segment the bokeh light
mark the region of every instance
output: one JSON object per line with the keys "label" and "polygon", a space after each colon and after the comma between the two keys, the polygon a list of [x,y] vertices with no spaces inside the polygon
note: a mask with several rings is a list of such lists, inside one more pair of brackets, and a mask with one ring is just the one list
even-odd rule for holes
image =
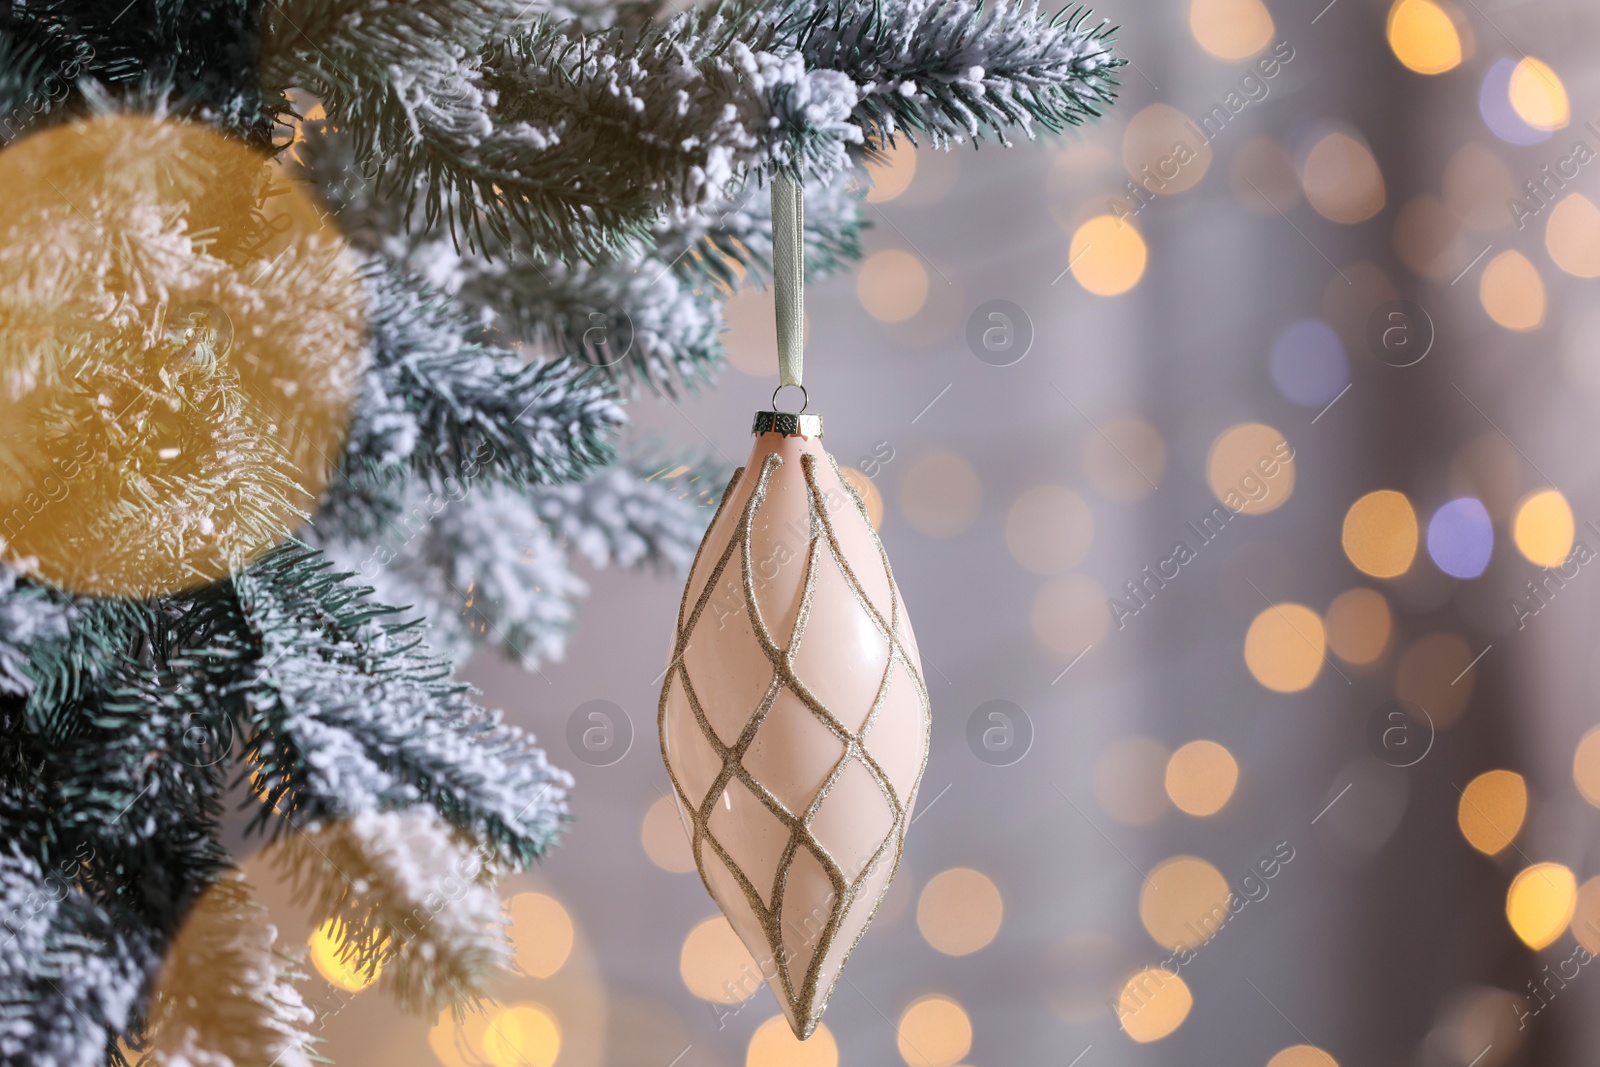
{"label": "bokeh light", "polygon": [[318,973],[332,985],[348,992],[359,992],[371,986],[380,976],[382,969],[381,959],[370,971],[357,966],[353,956],[344,957],[343,926],[335,920],[330,919],[315,929],[309,937],[309,958]]}
{"label": "bokeh light", "polygon": [[[1496,137],[1507,143],[1515,145],[1533,145],[1550,139],[1551,131],[1531,125],[1521,117],[1511,101],[1511,82],[1518,63],[1506,58],[1501,58],[1493,63],[1486,72],[1479,93],[1479,112],[1485,124]],[[1534,94],[1547,91],[1535,89]]]}
{"label": "bokeh light", "polygon": [[882,495],[873,479],[855,467],[840,466],[840,474],[859,496],[867,513],[868,520],[874,530],[881,530],[884,516],[884,504]]}
{"label": "bokeh light", "polygon": [[671,797],[662,796],[652,803],[645,814],[641,829],[641,843],[648,858],[660,869],[674,873],[688,873],[696,869],[693,853],[675,801]]}
{"label": "bokeh light", "polygon": [[1207,481],[1217,499],[1230,511],[1241,514],[1265,514],[1283,505],[1293,493],[1295,477],[1293,451],[1283,434],[1271,426],[1260,423],[1243,423],[1229,427],[1214,440],[1207,457]]}
{"label": "bokeh light", "polygon": [[1213,159],[1209,141],[1199,127],[1188,115],[1166,104],[1154,103],[1143,108],[1130,119],[1124,131],[1122,149],[1124,167],[1132,178],[1148,191],[1165,195],[1173,195],[1191,188],[1203,178]]}
{"label": "bokeh light", "polygon": [[1571,931],[1578,942],[1591,953],[1600,954],[1600,877],[1594,877],[1585,882],[1579,889],[1570,926]]}
{"label": "bokeh light", "polygon": [[1095,216],[1080,225],[1073,234],[1069,249],[1069,264],[1074,277],[1090,293],[1102,296],[1115,296],[1127,292],[1137,284],[1145,270],[1148,254],[1145,242],[1136,228],[1112,214]]}
{"label": "bokeh light", "polygon": [[1522,941],[1535,950],[1541,949],[1554,942],[1566,929],[1574,913],[1577,899],[1577,883],[1573,872],[1561,864],[1544,862],[1530,865],[1515,876],[1507,892],[1506,913],[1513,930]]}
{"label": "bokeh light", "polygon": [[897,1028],[897,1048],[907,1067],[955,1067],[971,1049],[972,1029],[968,1015],[958,1002],[948,997],[932,994],[913,1001],[901,1015]]}
{"label": "bokeh light", "polygon": [[1287,213],[1297,205],[1303,195],[1298,171],[1292,157],[1280,142],[1270,137],[1258,135],[1245,142],[1235,154],[1230,169],[1230,181],[1234,194],[1241,205],[1259,214],[1276,217],[1280,211]]}
{"label": "bokeh light", "polygon": [[1385,186],[1381,171],[1371,151],[1363,142],[1343,131],[1328,132],[1312,146],[1301,167],[1301,181],[1307,200],[1318,213],[1330,221],[1345,224],[1355,224],[1371,218],[1383,208],[1386,199]]}
{"label": "bokeh light", "polygon": [[1155,739],[1137,734],[1116,739],[1107,746],[1097,759],[1093,775],[1093,786],[1097,801],[1113,819],[1128,826],[1147,826],[1153,824],[1167,811],[1169,801],[1165,787],[1166,768],[1171,755],[1167,747]]}
{"label": "bokeh light", "polygon": [[1165,777],[1165,790],[1175,807],[1192,816],[1210,816],[1221,810],[1233,796],[1239,777],[1238,764],[1226,747],[1214,741],[1199,739],[1180,746],[1168,760]]}
{"label": "bokeh light", "polygon": [[1480,576],[1487,567],[1492,555],[1494,539],[1492,522],[1482,502],[1471,496],[1450,501],[1439,508],[1429,523],[1427,533],[1427,547],[1430,556],[1439,569],[1456,578],[1471,579]]}
{"label": "bokeh light", "polygon": [[1073,660],[1102,639],[1109,627],[1111,616],[1105,591],[1092,578],[1080,573],[1069,573],[1045,583],[1035,596],[1030,614],[1030,624],[1035,638],[1042,647],[1058,656]]}
{"label": "bokeh light", "polygon": [[1085,473],[1096,490],[1113,500],[1132,501],[1145,497],[1161,484],[1166,468],[1166,447],[1159,432],[1147,421],[1134,417],[1121,417],[1102,421],[1085,435],[1082,452]]}
{"label": "bokeh light", "polygon": [[1544,131],[1551,131],[1565,127],[1570,122],[1570,106],[1564,85],[1553,69],[1540,60],[1530,56],[1524,56],[1512,70],[1507,87],[1508,98],[1515,113],[1531,127]]}
{"label": "bokeh light", "polygon": [[1079,563],[1087,553],[1092,542],[1094,525],[1091,511],[1081,497],[1066,487],[1046,484],[1029,489],[1015,501],[1007,515],[1005,532],[1006,544],[1013,558],[1023,567],[1038,574],[1057,574]]}
{"label": "bokeh light", "polygon": [[1392,632],[1393,616],[1387,600],[1380,592],[1366,588],[1353,588],[1342,593],[1332,601],[1324,617],[1328,649],[1347,663],[1362,665],[1373,663],[1381,656],[1388,644]]}
{"label": "bokeh light", "polygon": [[1425,635],[1410,643],[1400,657],[1395,674],[1395,695],[1424,709],[1435,725],[1443,728],[1453,724],[1465,708],[1474,690],[1476,669],[1473,663],[1475,652],[1462,637],[1453,633],[1439,632]]}
{"label": "bokeh light", "polygon": [[1307,1044],[1301,1044],[1284,1048],[1273,1056],[1268,1062],[1267,1067],[1339,1067],[1337,1061],[1327,1052],[1315,1046]]}
{"label": "bokeh light", "polygon": [[1521,774],[1506,770],[1492,770],[1476,776],[1462,791],[1458,807],[1458,824],[1463,835],[1472,847],[1488,855],[1497,854],[1508,846],[1520,831],[1527,813],[1528,799],[1526,784]]}
{"label": "bokeh light", "polygon": [[1572,551],[1575,537],[1575,520],[1567,498],[1558,490],[1549,487],[1530,494],[1518,506],[1513,523],[1513,539],[1519,550],[1531,562],[1540,567],[1556,567],[1563,563]]}
{"label": "bokeh light", "polygon": [[870,181],[865,199],[870,203],[880,203],[892,200],[904,193],[915,177],[918,165],[918,155],[916,147],[906,138],[900,138],[894,145],[884,148],[880,158],[868,161],[864,166]]}
{"label": "bokeh light", "polygon": [[681,979],[690,992],[701,999],[716,1004],[738,1004],[752,996],[762,983],[762,974],[752,956],[727,919],[720,915],[701,922],[691,929],[681,948],[679,966]]}
{"label": "bokeh light", "polygon": [[1334,330],[1324,322],[1312,319],[1295,322],[1283,331],[1273,344],[1270,359],[1270,372],[1274,383],[1287,400],[1303,406],[1321,408],[1331,402],[1349,383],[1349,367],[1345,349]]}
{"label": "bokeh light", "polygon": [[1251,57],[1263,49],[1273,40],[1274,24],[1266,5],[1259,0],[1191,0],[1189,16],[1190,29],[1200,47],[1209,54],[1219,59],[1232,61]]}
{"label": "bokeh light", "polygon": [[1163,968],[1147,968],[1131,976],[1119,990],[1116,1008],[1119,1021],[1125,1033],[1136,1042],[1147,1043],[1162,1039],[1174,1032],[1188,1016],[1193,1004],[1193,997],[1187,985],[1177,973]]}
{"label": "bokeh light", "polygon": [[819,1024],[811,1036],[803,1042],[796,1038],[786,1020],[781,1016],[775,1016],[763,1022],[752,1035],[747,1049],[745,1067],[837,1067],[839,1060],[837,1042],[825,1024]]}
{"label": "bokeh light", "polygon": [[523,973],[536,978],[549,978],[562,968],[572,951],[575,935],[574,921],[561,902],[546,894],[533,892],[515,894],[506,902],[505,909],[509,922],[509,936],[515,955],[515,964]]}
{"label": "bokeh light", "polygon": [[982,499],[981,485],[977,472],[965,458],[947,450],[932,450],[915,459],[901,478],[899,501],[901,511],[914,529],[926,536],[940,538],[954,537],[968,529],[977,517]]}
{"label": "bokeh light", "polygon": [[1460,221],[1453,210],[1440,198],[1431,194],[1421,194],[1407,201],[1396,216],[1394,224],[1393,241],[1397,255],[1408,268],[1422,277],[1440,280],[1454,280],[1470,261],[1461,233]]}
{"label": "bokeh light", "polygon": [[1410,70],[1427,75],[1434,75],[1453,69],[1461,63],[1463,56],[1463,41],[1451,13],[1434,0],[1396,0],[1390,10],[1387,22],[1387,36],[1389,44],[1397,59]]}
{"label": "bokeh light", "polygon": [[1444,199],[1450,208],[1465,224],[1481,231],[1501,230],[1511,225],[1511,217],[1506,204],[1518,195],[1516,184],[1506,164],[1492,148],[1474,139],[1465,143],[1452,154],[1446,165],[1443,184]]}
{"label": "bokeh light", "polygon": [[1415,513],[1405,494],[1392,490],[1376,490],[1357,499],[1347,511],[1342,528],[1342,544],[1347,557],[1358,570],[1373,577],[1390,578],[1404,574],[1410,567],[1417,550],[1419,531]]}
{"label": "bokeh light", "polygon": [[1165,948],[1175,951],[1196,948],[1215,935],[1229,917],[1229,905],[1232,895],[1226,880],[1214,865],[1199,857],[1180,855],[1159,863],[1147,874],[1140,892],[1139,909],[1141,921],[1152,938]]}
{"label": "bokeh light", "polygon": [[1251,623],[1244,642],[1244,657],[1251,674],[1266,688],[1283,693],[1297,692],[1308,688],[1319,674],[1324,660],[1325,634],[1322,621],[1315,611],[1301,604],[1281,603],[1265,609]]}
{"label": "bokeh light", "polygon": [[1581,193],[1573,193],[1556,203],[1550,212],[1546,227],[1545,244],[1550,257],[1560,269],[1573,276],[1584,278],[1600,277],[1600,207]]}
{"label": "bokeh light", "polygon": [[1576,787],[1587,802],[1596,807],[1600,807],[1600,727],[1594,727],[1587,732],[1576,747],[1573,764],[1573,776]]}
{"label": "bokeh light", "polygon": [[505,1007],[492,1016],[482,1038],[484,1054],[492,1067],[554,1067],[560,1055],[562,1040],[561,1030],[552,1012],[541,1004],[522,1002]]}
{"label": "bokeh light", "polygon": [[468,1012],[458,1021],[449,1008],[441,1012],[429,1033],[428,1044],[434,1055],[444,1067],[484,1067],[489,1062],[484,1041],[491,1019],[490,1015],[482,1011]]}
{"label": "bokeh light", "polygon": [[911,253],[900,249],[888,249],[869,256],[861,265],[857,273],[856,288],[858,299],[867,312],[880,321],[887,323],[904,322],[918,313],[927,301],[930,286],[928,273],[921,260]]}
{"label": "bokeh light", "polygon": [[994,882],[981,872],[971,868],[959,867],[945,870],[934,876],[924,887],[918,899],[916,918],[918,927],[927,943],[937,951],[950,956],[965,956],[983,949],[993,941],[1001,926],[1004,910],[1002,897]]}
{"label": "bokeh light", "polygon": [[1507,329],[1520,332],[1538,328],[1544,321],[1546,305],[1545,287],[1537,269],[1527,257],[1515,250],[1507,250],[1491,258],[1484,268],[1479,285],[1479,298],[1484,310],[1495,323]]}

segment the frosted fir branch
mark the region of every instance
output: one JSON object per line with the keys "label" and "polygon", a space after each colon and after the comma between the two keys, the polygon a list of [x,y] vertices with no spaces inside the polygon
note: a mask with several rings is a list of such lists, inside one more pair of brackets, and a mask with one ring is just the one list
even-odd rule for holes
{"label": "frosted fir branch", "polygon": [[158,958],[124,921],[116,921],[67,880],[52,879],[14,837],[0,848],[0,1062],[38,1067],[97,1067],[105,1061],[109,1036],[128,1024],[147,974]]}
{"label": "frosted fir branch", "polygon": [[499,714],[480,707],[422,643],[413,626],[383,622],[396,616],[393,609],[376,606],[311,550],[288,545],[233,579],[243,623],[255,649],[255,683],[242,695],[249,732],[245,750],[263,786],[264,802],[252,826],[271,829],[274,808],[299,824],[429,803],[451,824],[489,847],[499,863],[521,868],[545,851],[565,820],[565,798],[571,777],[550,765],[529,734],[502,724]]}
{"label": "frosted fir branch", "polygon": [[562,656],[577,613],[575,603],[587,593],[587,584],[570,570],[566,555],[536,511],[531,495],[491,485],[463,486],[457,494],[412,485],[395,522],[371,541],[353,541],[336,537],[322,542],[330,557],[373,587],[372,599],[400,606],[406,616],[427,620],[429,641],[461,666],[478,648],[495,648],[531,671]]}
{"label": "frosted fir branch", "polygon": [[294,983],[306,976],[277,949],[277,931],[242,874],[231,870],[209,886],[187,915],[174,943],[167,951],[145,1026],[147,1055],[139,1060],[160,1067],[243,1067],[268,1063],[283,1067],[310,1067],[319,1060],[314,1054],[316,1039],[308,1032],[315,1018]]}
{"label": "frosted fir branch", "polygon": [[286,836],[277,857],[318,922],[333,921],[345,964],[371,978],[381,967],[381,985],[407,1010],[432,1012],[486,995],[488,979],[508,968],[510,956],[499,899],[490,887],[490,852],[458,842],[433,812],[423,806],[406,812],[357,814],[308,833]]}
{"label": "frosted fir branch", "polygon": [[0,696],[26,697],[34,690],[35,681],[26,668],[32,645],[42,639],[65,637],[71,613],[69,606],[39,587],[19,582],[16,572],[0,564]]}
{"label": "frosted fir branch", "polygon": [[347,444],[346,466],[357,472],[381,478],[410,473],[438,483],[481,469],[484,475],[527,484],[571,480],[610,458],[608,436],[622,420],[621,410],[588,366],[571,360],[529,364],[511,352],[470,341],[470,327],[439,296],[411,280],[379,272],[370,278],[372,298],[369,323],[374,363]]}
{"label": "frosted fir branch", "polygon": [[807,66],[841,72],[860,93],[851,116],[873,146],[892,140],[897,133],[926,134],[935,146],[993,135],[1006,145],[1014,128],[1032,140],[1035,124],[1053,132],[1097,116],[1115,99],[1115,69],[1126,62],[1111,51],[1111,25],[1091,20],[1089,8],[1077,4],[1052,15],[1031,0],[827,0],[805,0],[784,5]]}
{"label": "frosted fir branch", "polygon": [[534,509],[555,535],[593,567],[655,568],[670,574],[686,574],[709,521],[712,508],[725,480],[706,468],[684,463],[669,463],[646,473],[626,465],[608,468],[582,484],[547,487],[534,493]]}

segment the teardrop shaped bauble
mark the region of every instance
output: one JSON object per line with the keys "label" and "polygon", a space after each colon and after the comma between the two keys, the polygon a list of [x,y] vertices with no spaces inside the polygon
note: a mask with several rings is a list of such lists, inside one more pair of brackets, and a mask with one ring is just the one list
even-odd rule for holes
{"label": "teardrop shaped bauble", "polygon": [[886,556],[861,501],[820,442],[820,418],[763,412],[750,460],[734,474],[699,551],[684,593],[673,652],[660,699],[659,726],[663,754],[702,880],[759,966],[798,1038],[812,1035],[850,952],[863,934],[894,875],[926,758],[932,716],[915,640]]}

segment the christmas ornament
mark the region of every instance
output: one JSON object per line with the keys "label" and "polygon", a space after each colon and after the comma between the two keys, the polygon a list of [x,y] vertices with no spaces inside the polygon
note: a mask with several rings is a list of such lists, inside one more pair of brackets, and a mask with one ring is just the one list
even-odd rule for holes
{"label": "christmas ornament", "polygon": [[[931,715],[915,639],[885,553],[860,499],[821,444],[822,417],[807,411],[808,399],[799,412],[758,411],[751,459],[734,474],[697,555],[683,598],[658,713],[663,754],[703,882],[757,962],[798,1038],[814,1032],[849,954],[864,933],[894,874],[926,758]],[[803,240],[799,186],[779,176],[772,191],[780,388],[801,385]]]}

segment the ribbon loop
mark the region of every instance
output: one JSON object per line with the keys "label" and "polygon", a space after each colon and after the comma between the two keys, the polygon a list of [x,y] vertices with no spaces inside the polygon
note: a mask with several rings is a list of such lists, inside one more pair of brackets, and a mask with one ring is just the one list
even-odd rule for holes
{"label": "ribbon loop", "polygon": [[771,200],[774,277],[780,386],[802,385],[804,330],[803,295],[804,273],[803,188],[798,182],[782,174],[775,174],[772,179]]}

